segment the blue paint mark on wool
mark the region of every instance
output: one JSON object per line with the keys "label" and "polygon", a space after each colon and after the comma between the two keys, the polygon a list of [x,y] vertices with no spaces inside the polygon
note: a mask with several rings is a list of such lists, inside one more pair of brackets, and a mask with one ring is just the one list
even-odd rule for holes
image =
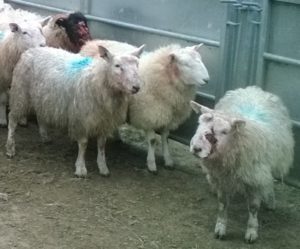
{"label": "blue paint mark on wool", "polygon": [[4,32],[0,31],[0,42],[4,37],[5,32],[4,34]]}
{"label": "blue paint mark on wool", "polygon": [[93,58],[89,57],[82,57],[80,56],[68,61],[66,66],[67,72],[71,74],[75,74],[80,72],[84,69],[88,67],[93,61]]}
{"label": "blue paint mark on wool", "polygon": [[251,120],[267,123],[269,121],[268,114],[263,111],[263,110],[252,105],[248,104],[249,105],[242,105],[237,107],[237,112],[242,116]]}

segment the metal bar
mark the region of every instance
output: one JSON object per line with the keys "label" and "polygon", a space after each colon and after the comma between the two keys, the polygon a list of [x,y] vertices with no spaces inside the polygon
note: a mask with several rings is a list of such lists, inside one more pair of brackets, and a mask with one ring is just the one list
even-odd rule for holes
{"label": "metal bar", "polygon": [[209,46],[218,47],[220,46],[220,42],[208,39],[178,33],[167,31],[157,29],[138,25],[123,22],[115,20],[104,18],[94,16],[90,15],[86,15],[86,16],[89,20],[93,20],[112,25],[116,26],[130,29],[138,31],[147,32],[147,33],[160,35],[168,37],[180,39],[197,43],[203,43]]}
{"label": "metal bar", "polygon": [[[132,30],[144,32],[173,38],[179,39],[196,43],[203,43],[206,45],[214,47],[220,47],[220,42],[213,40],[203,38],[199,37],[172,32],[143,26],[110,19],[98,17],[91,15],[85,15],[88,20],[98,21],[107,24],[123,28],[127,28]],[[25,1],[19,0],[10,0],[6,1],[9,2],[26,6],[31,7],[57,12],[67,12],[69,11],[65,10],[59,8],[51,7],[39,4],[31,3]]]}
{"label": "metal bar", "polygon": [[292,120],[292,123],[294,127],[299,128],[300,128],[300,121]]}
{"label": "metal bar", "polygon": [[213,95],[201,92],[197,92],[197,95],[201,97],[209,100],[214,101],[216,100],[216,97]]}
{"label": "metal bar", "polygon": [[300,60],[294,59],[287,57],[273,54],[269,53],[264,53],[263,56],[266,60],[274,61],[277,62],[291,65],[300,66]]}

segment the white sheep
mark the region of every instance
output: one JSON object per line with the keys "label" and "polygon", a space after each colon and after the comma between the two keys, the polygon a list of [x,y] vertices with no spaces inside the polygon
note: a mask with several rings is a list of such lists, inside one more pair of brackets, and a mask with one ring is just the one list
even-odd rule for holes
{"label": "white sheep", "polygon": [[156,174],[157,170],[155,159],[155,147],[156,141],[155,136],[155,132],[160,132],[162,140],[162,149],[166,167],[173,168],[173,161],[170,154],[167,141],[170,130],[174,130],[190,116],[190,110],[189,101],[195,98],[197,87],[206,84],[209,79],[209,75],[205,66],[202,61],[199,51],[202,44],[188,47],[181,47],[178,45],[170,45],[149,53],[140,58],[139,74],[143,82],[143,86],[140,92],[132,97],[129,104],[129,124],[146,132],[148,147],[147,163],[149,172]]}
{"label": "white sheep", "polygon": [[291,121],[287,110],[280,99],[273,94],[266,92],[254,86],[227,92],[225,96],[217,103],[214,110],[210,109],[191,101],[191,106],[198,113],[203,113],[199,118],[199,126],[191,141],[190,150],[197,156],[201,158],[202,166],[207,175],[209,182],[217,191],[219,206],[219,211],[215,229],[215,236],[221,239],[226,235],[227,221],[227,210],[231,196],[238,192],[245,194],[248,200],[249,215],[245,237],[246,242],[254,242],[258,236],[258,223],[257,214],[262,200],[266,203],[269,208],[275,208],[275,203],[273,185],[273,176],[280,178],[287,174],[292,164],[294,143]]}
{"label": "white sheep", "polygon": [[5,32],[0,32],[0,126],[6,126],[7,124],[6,114],[7,92],[9,88],[11,83],[13,70],[21,55],[25,51],[30,48],[42,46],[46,45],[45,37],[42,35],[41,27],[38,23],[32,24],[27,23],[23,23],[19,25],[15,23],[9,23],[10,30]]}
{"label": "white sheep", "polygon": [[120,124],[125,123],[129,95],[139,90],[140,80],[138,76],[138,57],[143,50],[143,46],[133,52],[115,56],[110,53],[106,48],[99,46],[100,59],[94,59],[70,53],[61,49],[47,48],[31,49],[24,53],[15,69],[10,94],[9,132],[6,146],[8,157],[15,156],[15,142],[14,135],[18,121],[31,110],[35,112],[38,122],[41,136],[46,142],[48,139],[46,126],[52,126],[67,130],[70,137],[78,142],[79,151],[75,165],[76,169],[75,174],[81,177],[87,174],[84,156],[89,137],[97,137],[98,151],[97,163],[101,175],[108,175],[109,171],[106,165],[104,150],[106,140]]}
{"label": "white sheep", "polygon": [[[191,112],[189,104],[190,100],[195,98],[197,87],[207,83],[209,79],[209,75],[205,66],[202,61],[199,51],[202,44],[183,48],[178,45],[170,45],[144,55],[140,58],[139,74],[143,82],[140,93],[131,96],[129,103],[128,120],[129,124],[145,131],[146,131],[148,143],[148,154],[147,158],[148,170],[156,175],[157,169],[155,161],[155,131],[161,132],[163,153],[166,167],[173,168],[173,162],[169,152],[168,144],[167,140],[170,130],[174,130],[188,118]],[[132,49],[132,45],[120,42],[107,40],[96,40],[87,42],[82,48],[80,53],[90,56],[95,57],[98,45],[104,46],[110,49],[116,54]]]}

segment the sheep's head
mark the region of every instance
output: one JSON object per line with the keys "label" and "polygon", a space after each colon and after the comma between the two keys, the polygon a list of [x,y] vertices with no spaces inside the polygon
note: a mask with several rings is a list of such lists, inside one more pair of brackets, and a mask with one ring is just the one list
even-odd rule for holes
{"label": "sheep's head", "polygon": [[196,85],[201,86],[205,84],[209,81],[209,75],[207,70],[203,62],[199,51],[203,44],[188,47],[175,49],[172,53],[169,54],[170,67],[172,71],[174,76],[187,85]]}
{"label": "sheep's head", "polygon": [[87,20],[83,14],[79,12],[75,12],[68,15],[62,15],[55,19],[55,24],[59,27],[64,29],[71,43],[75,46],[77,51],[75,52],[79,52],[80,48],[84,45],[86,41],[90,40],[91,38],[89,30],[87,23]]}
{"label": "sheep's head", "polygon": [[190,147],[190,151],[200,158],[213,158],[220,154],[225,154],[226,148],[230,148],[230,145],[234,138],[234,134],[242,127],[245,125],[245,121],[240,119],[234,118],[219,112],[210,109],[206,107],[202,106],[195,102],[191,100],[191,106],[196,113],[202,113],[199,118],[199,124],[195,134],[191,140]]}
{"label": "sheep's head", "polygon": [[45,38],[42,33],[41,26],[37,24],[21,23],[23,24],[19,25],[15,23],[10,23],[9,26],[13,36],[14,40],[18,46],[20,50],[24,51],[30,48],[38,47],[42,47],[46,45],[46,42]]}
{"label": "sheep's head", "polygon": [[108,74],[109,80],[114,87],[122,92],[132,93],[133,94],[138,92],[140,88],[141,82],[138,72],[139,57],[143,51],[144,45],[141,46],[130,53],[120,54],[122,55],[112,55],[107,49],[102,46],[99,46],[99,53],[101,58],[105,59],[108,63]]}

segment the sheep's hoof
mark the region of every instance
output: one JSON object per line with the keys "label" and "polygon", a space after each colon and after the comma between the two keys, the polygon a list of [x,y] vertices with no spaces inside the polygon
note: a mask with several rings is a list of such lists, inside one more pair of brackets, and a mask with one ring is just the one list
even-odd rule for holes
{"label": "sheep's hoof", "polygon": [[8,159],[12,159],[15,155],[15,153],[13,152],[6,152],[6,155]]}
{"label": "sheep's hoof", "polygon": [[222,223],[217,223],[215,229],[215,238],[218,239],[223,240],[225,238],[226,232],[226,226]]}
{"label": "sheep's hoof", "polygon": [[102,173],[100,171],[100,175],[103,177],[110,177],[111,173],[110,175],[110,172]]}
{"label": "sheep's hoof", "polygon": [[257,231],[254,229],[247,229],[245,236],[245,242],[251,244],[255,242],[257,240],[258,236]]}
{"label": "sheep's hoof", "polygon": [[78,168],[76,167],[75,175],[80,178],[86,178],[87,176],[87,172],[86,168]]}
{"label": "sheep's hoof", "polygon": [[154,175],[158,175],[158,171],[156,170],[152,170],[148,169],[148,172]]}

